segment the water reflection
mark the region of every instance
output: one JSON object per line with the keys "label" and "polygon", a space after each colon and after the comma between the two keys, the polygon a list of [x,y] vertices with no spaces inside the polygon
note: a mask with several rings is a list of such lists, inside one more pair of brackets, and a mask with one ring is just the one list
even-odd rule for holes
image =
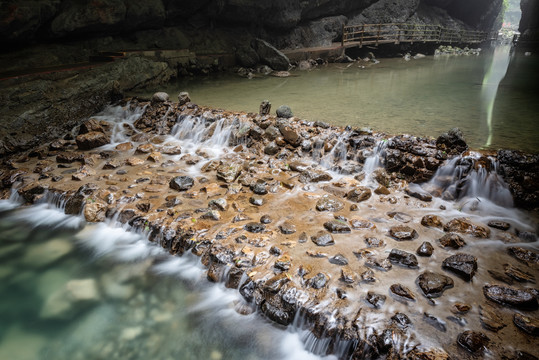
{"label": "water reflection", "polygon": [[488,137],[483,147],[488,148],[491,146],[493,138],[493,126],[492,128],[494,106],[498,89],[500,83],[506,75],[510,60],[510,55],[511,45],[506,45],[504,46],[499,46],[495,48],[493,54],[489,69],[485,75],[481,88],[482,114],[486,122],[488,129]]}

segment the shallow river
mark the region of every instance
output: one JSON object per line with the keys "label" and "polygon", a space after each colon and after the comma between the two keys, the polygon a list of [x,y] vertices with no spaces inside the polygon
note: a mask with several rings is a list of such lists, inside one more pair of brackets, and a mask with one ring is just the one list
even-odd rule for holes
{"label": "shallow river", "polygon": [[[437,136],[453,127],[461,128],[469,145],[474,149],[486,148],[490,149],[511,148],[539,153],[539,123],[537,119],[539,104],[536,100],[539,72],[537,56],[510,53],[510,47],[500,47],[495,50],[484,50],[480,56],[433,56],[407,61],[399,58],[383,59],[377,64],[362,62],[350,64],[332,64],[316,68],[311,71],[293,71],[291,77],[286,78],[258,76],[252,79],[246,79],[233,74],[221,74],[203,78],[183,79],[155,90],[166,90],[174,99],[179,91],[188,91],[196,104],[238,111],[257,112],[260,102],[265,99],[271,100],[273,110],[283,104],[289,105],[296,116],[314,121],[318,120],[340,125],[367,127],[390,134],[408,133],[419,136]],[[490,121],[488,111],[492,105],[492,113]]]}

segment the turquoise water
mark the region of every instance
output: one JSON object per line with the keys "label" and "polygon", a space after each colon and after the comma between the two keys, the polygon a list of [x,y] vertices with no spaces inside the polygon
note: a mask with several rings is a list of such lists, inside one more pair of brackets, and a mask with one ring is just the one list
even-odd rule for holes
{"label": "turquoise water", "polygon": [[402,59],[381,59],[379,64],[362,62],[350,64],[332,64],[316,68],[310,71],[293,71],[291,77],[285,78],[258,76],[252,79],[242,78],[235,74],[222,74],[201,78],[183,79],[158,89],[166,91],[175,99],[179,91],[188,91],[196,104],[238,111],[257,112],[260,102],[265,99],[271,100],[273,111],[281,104],[289,105],[296,116],[314,121],[319,120],[334,124],[367,127],[391,134],[409,133],[414,135],[436,137],[455,126],[461,128],[469,145],[474,149],[484,148],[490,138],[489,149],[508,148],[539,152],[539,123],[537,119],[539,105],[537,101],[539,70],[537,55],[510,54],[508,47],[504,56],[510,59],[507,69],[496,67],[497,72],[508,72],[500,85],[495,99],[489,128],[487,110],[492,101],[481,96],[486,85],[484,81],[494,59],[494,50],[485,50],[478,56],[430,56],[409,61]]}
{"label": "turquoise water", "polygon": [[172,359],[319,359],[304,350],[297,334],[284,331],[267,322],[256,314],[241,315],[235,310],[244,305],[236,291],[208,283],[198,259],[173,257],[148,242],[144,236],[102,224],[87,225],[79,218],[65,216],[59,211],[44,204],[30,208],[0,212],[0,351],[0,359],[21,360],[54,359]]}

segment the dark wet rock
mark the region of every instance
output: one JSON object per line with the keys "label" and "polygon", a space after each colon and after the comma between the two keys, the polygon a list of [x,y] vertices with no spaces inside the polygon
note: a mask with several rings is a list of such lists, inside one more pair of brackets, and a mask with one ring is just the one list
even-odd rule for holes
{"label": "dark wet rock", "polygon": [[381,185],[379,185],[374,191],[375,194],[380,195],[389,195],[390,193],[390,192],[385,186]]}
{"label": "dark wet rock", "polygon": [[[263,100],[260,105],[259,110],[259,115],[263,116],[265,115],[269,115],[271,110],[271,104],[269,100]],[[258,54],[257,56],[255,51],[254,53],[258,59]],[[247,67],[252,67],[252,65],[247,65]]]}
{"label": "dark wet rock", "polygon": [[83,162],[84,158],[83,154],[79,152],[61,152],[63,153],[59,153],[56,157],[56,162],[58,163],[65,164],[72,163],[78,161]]}
{"label": "dark wet rock", "polygon": [[454,281],[450,277],[440,274],[428,271],[427,271],[418,276],[417,283],[420,288],[424,294],[427,298],[431,298],[440,297],[446,289],[452,288],[454,285]]}
{"label": "dark wet rock", "polygon": [[276,127],[272,125],[266,128],[264,134],[266,138],[272,141],[276,139],[281,136],[280,132],[277,127]]}
{"label": "dark wet rock", "polygon": [[187,92],[180,92],[178,96],[178,105],[181,106],[191,102],[190,94]]}
{"label": "dark wet rock", "polygon": [[373,268],[384,271],[389,271],[392,267],[392,265],[390,261],[386,259],[380,260],[382,259],[377,259],[373,257],[371,257],[367,259],[366,258],[365,265]]}
{"label": "dark wet rock", "polygon": [[294,224],[290,223],[287,221],[286,221],[280,225],[279,226],[280,232],[287,235],[292,234],[296,232],[296,227]]}
{"label": "dark wet rock", "polygon": [[406,314],[402,313],[396,313],[395,315],[391,317],[391,321],[395,324],[402,329],[406,329],[412,326],[412,322],[408,316]]}
{"label": "dark wet rock", "polygon": [[309,286],[315,289],[319,289],[323,288],[327,284],[329,280],[328,276],[322,273],[318,273],[313,277],[309,280]]}
{"label": "dark wet rock", "polygon": [[458,335],[457,340],[458,345],[462,347],[468,351],[473,354],[479,354],[483,352],[486,348],[490,341],[488,337],[482,333],[474,331],[468,330]]}
{"label": "dark wet rock", "polygon": [[373,271],[369,269],[365,270],[367,271],[362,272],[360,276],[361,276],[362,281],[367,282],[375,282],[376,280],[375,275]]}
{"label": "dark wet rock", "polygon": [[480,320],[483,327],[488,330],[496,332],[506,326],[504,323],[502,318],[496,311],[493,307],[486,305],[487,306],[481,305],[479,308]]}
{"label": "dark wet rock", "polygon": [[251,192],[252,190],[254,194],[260,195],[264,195],[268,193],[267,186],[268,185],[264,182],[258,182],[258,181],[250,185]]}
{"label": "dark wet rock", "polygon": [[338,199],[334,197],[327,195],[322,197],[317,201],[316,208],[319,211],[329,211],[334,212],[342,210],[344,207],[344,203],[342,202]]}
{"label": "dark wet rock", "polygon": [[254,196],[249,198],[249,202],[253,205],[258,206],[262,206],[264,203],[264,199],[260,197],[254,197]]}
{"label": "dark wet rock", "polygon": [[282,325],[287,326],[292,322],[293,318],[293,313],[292,316],[289,312],[285,311],[279,306],[274,305],[268,301],[264,301],[260,308],[262,313],[270,319],[275,322]]}
{"label": "dark wet rock", "polygon": [[349,222],[353,229],[375,229],[376,227],[377,226],[373,223],[367,220],[361,219],[351,219]]}
{"label": "dark wet rock", "polygon": [[329,257],[329,262],[336,265],[343,266],[348,265],[348,261],[346,257],[345,256],[341,254],[338,254],[334,256],[330,258]]}
{"label": "dark wet rock", "polygon": [[285,141],[291,145],[295,147],[299,146],[302,140],[301,136],[290,126],[283,123],[284,124],[280,124],[279,129]]}
{"label": "dark wet rock", "polygon": [[488,270],[488,272],[491,276],[494,279],[503,282],[507,284],[512,285],[514,282],[513,278],[510,277],[506,274],[502,272],[494,270]]}
{"label": "dark wet rock", "polygon": [[436,143],[436,148],[443,151],[449,155],[456,155],[460,154],[468,149],[468,147],[459,128],[454,128],[445,133],[444,133],[437,138]]}
{"label": "dark wet rock", "polygon": [[77,215],[81,213],[83,207],[87,197],[92,195],[98,190],[98,186],[95,184],[89,183],[80,187],[74,195],[68,198],[66,202],[65,209],[65,213],[68,215]]}
{"label": "dark wet rock", "polygon": [[228,204],[225,198],[219,198],[218,199],[214,199],[209,201],[208,206],[211,209],[223,211],[226,211],[228,208]]}
{"label": "dark wet rock", "polygon": [[289,256],[285,255],[275,261],[274,265],[275,269],[279,270],[284,272],[289,270],[291,266],[291,260]]}
{"label": "dark wet rock", "polygon": [[445,332],[447,331],[446,322],[436,317],[435,316],[425,312],[424,315],[423,320],[428,324],[432,326],[440,331]]}
{"label": "dark wet rock", "polygon": [[375,293],[371,291],[369,291],[366,296],[366,301],[370,304],[375,308],[381,308],[385,302],[386,298],[386,296],[384,295]]}
{"label": "dark wet rock", "polygon": [[291,170],[296,172],[300,172],[300,173],[308,169],[309,167],[309,165],[305,163],[297,161],[294,161],[289,164],[290,171]]}
{"label": "dark wet rock", "polygon": [[490,230],[488,228],[478,225],[472,223],[469,219],[465,218],[457,218],[450,221],[444,225],[444,231],[449,232],[455,232],[459,233],[470,234],[476,237],[481,238],[488,238],[490,234]]}
{"label": "dark wet rock", "polygon": [[169,187],[172,189],[179,191],[185,191],[189,189],[194,186],[194,179],[188,176],[178,176],[173,178],[172,178],[169,183]]}
{"label": "dark wet rock", "polygon": [[151,102],[152,106],[161,103],[168,102],[170,99],[169,95],[165,92],[157,92],[152,95]]}
{"label": "dark wet rock", "polygon": [[539,319],[528,316],[522,314],[516,313],[513,317],[513,321],[516,326],[521,330],[531,335],[535,336],[539,336]]}
{"label": "dark wet rock", "polygon": [[264,215],[260,218],[260,222],[263,224],[268,224],[272,222],[272,218],[268,215],[266,215],[268,214]]}
{"label": "dark wet rock", "polygon": [[466,325],[467,323],[466,319],[460,316],[451,315],[446,317],[446,319],[447,319],[462,327]]}
{"label": "dark wet rock", "polygon": [[519,151],[507,150],[499,150],[497,154],[497,159],[499,163],[499,171],[511,191],[516,206],[531,209],[539,207],[539,158],[538,154],[525,154]]}
{"label": "dark wet rock", "polygon": [[100,132],[105,133],[104,127],[101,125],[105,125],[107,123],[102,123],[96,119],[92,118],[91,119],[85,120],[81,125],[79,129],[79,135],[84,134],[95,131],[96,132]]}
{"label": "dark wet rock", "polygon": [[299,236],[298,241],[298,243],[304,243],[308,241],[308,234],[307,236],[306,232],[302,232]]}
{"label": "dark wet rock", "polygon": [[343,221],[335,220],[330,220],[332,221],[325,222],[323,226],[331,233],[350,233],[351,231],[350,227],[344,222]]}
{"label": "dark wet rock", "polygon": [[277,117],[282,118],[290,118],[294,116],[290,107],[286,105],[282,105],[277,108],[276,113]]}
{"label": "dark wet rock", "polygon": [[376,248],[383,247],[385,246],[385,242],[383,240],[373,237],[369,237],[365,239],[365,242],[368,248]]}
{"label": "dark wet rock", "polygon": [[434,250],[434,249],[431,243],[429,242],[423,242],[420,246],[416,251],[416,252],[419,256],[430,257],[432,254]]}
{"label": "dark wet rock", "polygon": [[271,255],[278,256],[282,254],[284,252],[280,248],[274,245],[274,246],[271,247],[269,252]]}
{"label": "dark wet rock", "polygon": [[522,282],[530,282],[535,283],[535,279],[533,275],[526,272],[510,264],[504,264],[504,271],[506,275],[517,281]]}
{"label": "dark wet rock", "polygon": [[477,258],[472,255],[461,253],[450,256],[442,262],[442,267],[451,271],[466,281],[471,281],[477,269]]}
{"label": "dark wet rock", "polygon": [[327,172],[320,170],[308,169],[304,171],[300,174],[299,181],[304,184],[309,183],[314,183],[326,181],[330,181],[334,178]]}
{"label": "dark wet rock", "polygon": [[516,258],[517,259],[529,265],[534,265],[539,264],[539,253],[537,253],[537,252],[520,247],[509,247],[508,250],[509,254]]}
{"label": "dark wet rock", "polygon": [[217,221],[221,219],[221,215],[220,215],[219,211],[213,210],[209,210],[202,215],[201,214],[200,219],[205,219],[210,220]]}
{"label": "dark wet rock", "polygon": [[413,293],[410,289],[405,286],[401,284],[394,284],[390,286],[390,291],[394,294],[405,299],[415,301],[415,297]]}
{"label": "dark wet rock", "polygon": [[348,267],[346,266],[341,269],[341,275],[340,280],[348,284],[353,284],[356,280],[356,274]]}
{"label": "dark wet rock", "polygon": [[279,71],[287,71],[290,65],[289,59],[281,52],[267,42],[261,39],[255,39],[252,44],[252,46],[255,50],[259,57],[261,62],[269,66],[273,69]]}
{"label": "dark wet rock", "polygon": [[398,241],[412,240],[416,238],[418,236],[417,231],[408,226],[402,225],[398,225],[390,228],[389,233],[391,237]]}
{"label": "dark wet rock", "polygon": [[419,187],[409,188],[409,187],[405,189],[406,193],[411,196],[425,202],[431,202],[432,200],[432,195],[424,191],[422,191]]}
{"label": "dark wet rock", "polygon": [[392,249],[389,255],[388,254],[388,259],[391,263],[395,264],[399,264],[408,267],[413,268],[417,268],[418,266],[418,262],[417,257],[413,254],[397,249]]}
{"label": "dark wet rock", "polygon": [[421,224],[424,226],[429,227],[434,227],[441,228],[444,226],[440,217],[436,215],[425,215],[421,220]]}
{"label": "dark wet rock", "polygon": [[311,235],[311,239],[316,245],[321,246],[330,246],[335,244],[335,242],[332,235],[329,233],[325,231],[319,231],[318,233],[312,236]]}
{"label": "dark wet rock", "polygon": [[483,288],[483,292],[486,298],[500,304],[526,310],[534,310],[538,308],[537,298],[530,292],[506,286],[494,285],[485,285]]}
{"label": "dark wet rock", "polygon": [[510,224],[510,223],[500,220],[492,220],[487,223],[487,225],[490,227],[505,231],[509,229],[511,225]]}
{"label": "dark wet rock", "polygon": [[442,247],[447,247],[455,249],[459,249],[467,244],[465,242],[460,235],[454,233],[450,233],[443,236],[443,237],[439,239],[439,242]]}
{"label": "dark wet rock", "polygon": [[346,198],[351,201],[358,203],[367,200],[371,197],[372,194],[371,189],[361,186],[354,189],[347,193]]}
{"label": "dark wet rock", "polygon": [[536,242],[537,240],[537,236],[535,233],[526,231],[519,231],[517,228],[516,232],[518,237],[521,241],[528,242]]}
{"label": "dark wet rock", "polygon": [[264,231],[265,229],[265,225],[255,222],[251,222],[245,225],[244,224],[244,229],[252,233],[260,233]]}
{"label": "dark wet rock", "polygon": [[234,182],[241,172],[242,168],[242,165],[238,163],[227,163],[229,164],[224,164],[220,165],[217,169],[217,174],[216,174],[218,179],[227,182],[225,183],[230,183]]}
{"label": "dark wet rock", "polygon": [[403,223],[407,223],[413,220],[412,216],[402,212],[397,212],[393,211],[387,213],[388,217]]}
{"label": "dark wet rock", "polygon": [[76,141],[77,145],[80,150],[88,150],[92,149],[108,144],[110,141],[109,137],[102,132],[95,131],[79,135],[76,137]]}

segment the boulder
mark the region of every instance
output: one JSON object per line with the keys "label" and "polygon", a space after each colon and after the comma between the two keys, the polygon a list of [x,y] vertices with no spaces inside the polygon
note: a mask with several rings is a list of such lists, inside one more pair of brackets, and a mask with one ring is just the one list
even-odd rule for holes
{"label": "boulder", "polygon": [[243,67],[249,68],[253,68],[260,62],[260,58],[256,51],[250,46],[242,46],[237,49],[235,56],[238,64]]}
{"label": "boulder", "polygon": [[178,105],[181,106],[190,102],[191,102],[191,100],[190,96],[188,92],[180,92],[178,96]]}
{"label": "boulder", "polygon": [[286,105],[282,105],[277,108],[276,113],[277,117],[282,118],[290,118],[294,116],[290,107]]}
{"label": "boulder", "polygon": [[439,136],[436,141],[436,146],[439,150],[444,151],[449,155],[456,155],[460,154],[468,149],[468,147],[463,137],[461,130],[457,128],[454,128]]}
{"label": "boulder", "polygon": [[109,137],[102,132],[97,131],[94,131],[83,134],[76,136],[76,144],[80,150],[88,150],[92,149],[108,144],[110,141]]}
{"label": "boulder", "polygon": [[152,105],[156,105],[162,103],[168,102],[170,99],[168,93],[164,92],[157,92],[152,95],[151,102]]}
{"label": "boulder", "polygon": [[290,66],[290,62],[288,58],[283,53],[267,42],[261,39],[255,39],[252,45],[254,49],[259,57],[261,62],[271,67],[272,69],[280,71],[287,71]]}

